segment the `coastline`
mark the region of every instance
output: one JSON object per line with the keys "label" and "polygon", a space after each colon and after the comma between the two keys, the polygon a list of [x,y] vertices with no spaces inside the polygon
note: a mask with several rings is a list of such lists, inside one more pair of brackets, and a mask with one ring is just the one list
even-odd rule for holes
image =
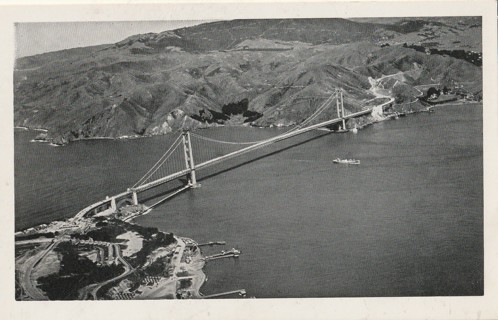
{"label": "coastline", "polygon": [[14,129],[22,130],[27,131],[33,131],[44,132],[44,133],[48,132],[48,129],[40,128],[32,128],[24,126],[14,126]]}
{"label": "coastline", "polygon": [[[141,139],[158,136],[164,136],[170,133],[162,133],[142,135],[125,135],[117,137],[101,137],[101,136],[81,138],[74,139],[63,143],[56,143],[54,138],[42,139],[34,139],[30,142],[47,143],[51,146],[65,146],[71,143],[79,141],[106,140],[123,141],[125,142],[129,140]],[[437,107],[453,105],[479,104],[483,101],[452,100],[450,101],[432,105],[422,103],[423,107],[408,111],[398,112],[404,115],[412,114],[429,111]],[[271,128],[286,129],[293,126],[295,124],[285,125],[272,125],[265,127],[250,124],[234,125],[227,125],[218,124],[197,128],[205,130],[214,127],[245,127],[265,129],[266,128]],[[375,119],[355,126],[356,129],[360,129],[378,122],[392,119],[391,115],[383,116],[383,119]],[[44,133],[48,133],[48,129],[40,128],[32,128],[20,126],[15,126],[14,130],[32,131],[36,131]],[[402,108],[406,105],[412,104],[419,101],[417,100],[408,103],[398,104],[393,106],[394,111],[398,107]],[[365,119],[370,116],[365,116],[360,119]]]}

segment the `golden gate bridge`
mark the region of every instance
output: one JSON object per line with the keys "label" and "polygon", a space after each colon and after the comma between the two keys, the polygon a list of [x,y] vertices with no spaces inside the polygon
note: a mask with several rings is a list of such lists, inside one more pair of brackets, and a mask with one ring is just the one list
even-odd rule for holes
{"label": "golden gate bridge", "polygon": [[[92,204],[79,212],[73,219],[79,219],[96,215],[104,215],[114,213],[122,206],[128,204],[139,205],[139,194],[158,187],[172,181],[186,178],[186,183],[168,194],[163,198],[147,207],[151,208],[188,189],[195,188],[200,186],[197,180],[197,173],[202,170],[214,165],[236,157],[271,145],[326,126],[339,125],[341,130],[346,130],[346,120],[370,114],[375,110],[382,112],[384,106],[391,104],[395,99],[391,99],[379,105],[353,113],[346,114],[344,107],[343,94],[343,89],[336,89],[311,115],[302,122],[285,132],[271,138],[257,141],[228,141],[211,138],[186,130],[180,133],[163,155],[159,159],[134,185],[123,192]],[[323,121],[316,123],[327,109],[335,102],[337,118]],[[213,145],[230,146],[228,152],[221,152]],[[194,153],[193,145],[197,146]]]}

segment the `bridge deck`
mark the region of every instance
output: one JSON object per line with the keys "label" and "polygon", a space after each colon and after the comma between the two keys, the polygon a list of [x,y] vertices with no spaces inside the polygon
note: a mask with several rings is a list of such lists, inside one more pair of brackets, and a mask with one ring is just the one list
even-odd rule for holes
{"label": "bridge deck", "polygon": [[[326,121],[304,128],[293,131],[286,134],[283,134],[255,144],[242,149],[195,165],[194,170],[198,170],[246,153],[272,144],[316,129],[325,126],[341,122],[344,119],[348,119],[358,117],[372,112],[372,109],[369,109],[348,115],[343,118],[338,118]],[[186,175],[192,171],[189,168],[148,183],[132,189],[137,192],[141,192],[155,187]]]}
{"label": "bridge deck", "polygon": [[[199,170],[243,154],[290,138],[325,126],[341,122],[341,121],[361,116],[372,113],[373,107],[368,109],[338,118],[326,121],[310,126],[292,131],[249,146],[240,150],[197,164],[191,169],[185,169],[164,177],[113,196],[90,205],[77,213],[73,219],[79,219],[84,217],[90,211],[115,199],[126,197],[133,194],[134,192],[139,193],[184,176],[190,173],[194,170]],[[393,97],[389,101],[377,106],[377,107],[386,105],[393,102]],[[191,186],[186,186],[173,194],[176,194],[190,187]],[[156,205],[171,197],[169,196],[164,199],[160,200]]]}

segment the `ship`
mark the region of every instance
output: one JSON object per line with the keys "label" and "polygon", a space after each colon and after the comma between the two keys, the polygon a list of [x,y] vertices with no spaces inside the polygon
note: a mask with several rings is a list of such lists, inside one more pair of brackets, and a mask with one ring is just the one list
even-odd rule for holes
{"label": "ship", "polygon": [[337,158],[333,160],[334,163],[341,164],[351,164],[358,165],[360,164],[360,160],[352,159],[343,159]]}

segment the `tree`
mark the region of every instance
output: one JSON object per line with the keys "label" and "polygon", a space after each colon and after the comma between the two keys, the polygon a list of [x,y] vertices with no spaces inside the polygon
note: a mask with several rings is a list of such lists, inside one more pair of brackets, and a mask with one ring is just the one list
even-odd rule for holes
{"label": "tree", "polygon": [[426,94],[426,98],[429,98],[435,94],[437,96],[441,95],[440,94],[440,90],[433,87],[430,87],[427,92]]}

